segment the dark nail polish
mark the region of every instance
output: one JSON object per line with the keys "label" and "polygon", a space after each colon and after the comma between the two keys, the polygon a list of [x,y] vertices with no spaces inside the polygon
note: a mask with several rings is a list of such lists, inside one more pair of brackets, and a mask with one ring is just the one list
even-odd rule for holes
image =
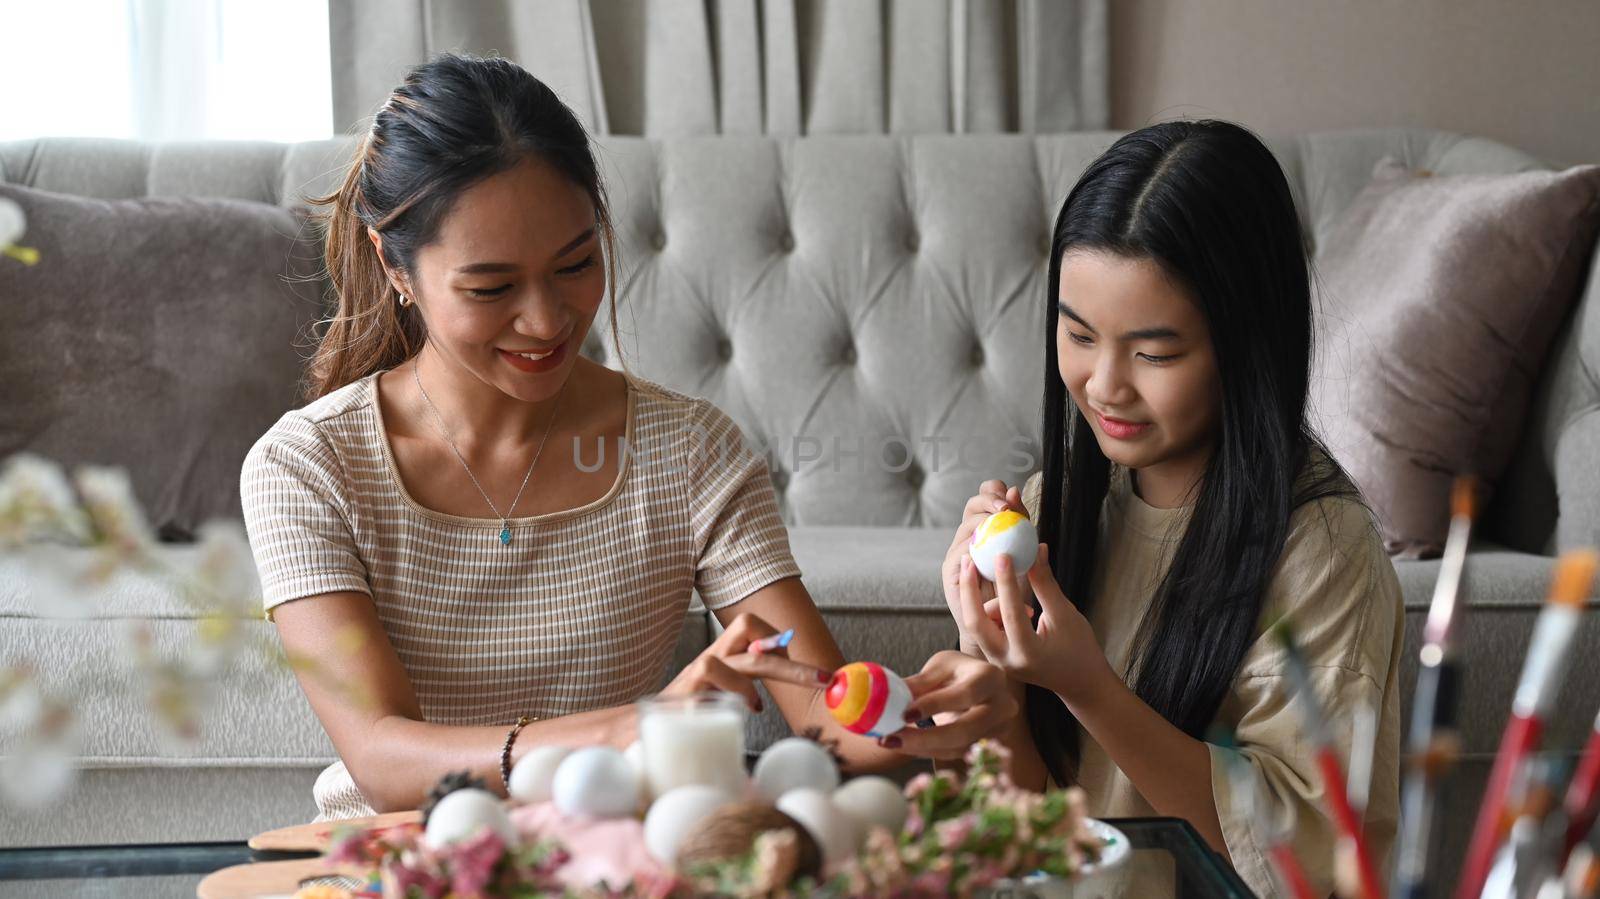
{"label": "dark nail polish", "polygon": [[921,719],[923,716],[919,709],[913,707],[907,709],[904,715],[904,720],[909,723],[913,723]]}
{"label": "dark nail polish", "polygon": [[879,741],[881,746],[884,748],[892,750],[900,748],[902,741],[898,736],[891,735],[883,738]]}
{"label": "dark nail polish", "polygon": [[764,702],[758,698],[754,704],[754,708],[755,712],[760,713],[764,711]]}
{"label": "dark nail polish", "polygon": [[818,676],[819,683],[826,685],[832,682],[834,675],[833,673],[819,670]]}

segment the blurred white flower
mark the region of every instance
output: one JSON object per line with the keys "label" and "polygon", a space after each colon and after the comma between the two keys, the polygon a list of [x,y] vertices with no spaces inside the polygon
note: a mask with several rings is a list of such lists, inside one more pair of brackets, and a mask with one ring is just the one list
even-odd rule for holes
{"label": "blurred white flower", "polygon": [[218,614],[232,614],[245,618],[255,619],[261,616],[261,588],[258,571],[242,521],[212,520],[198,527],[197,540],[199,556],[194,573],[195,579],[209,595],[207,604]]}
{"label": "blurred white flower", "polygon": [[90,517],[103,539],[130,553],[147,551],[155,542],[154,534],[136,498],[126,471],[119,468],[92,466],[85,466],[77,469],[74,479]]}
{"label": "blurred white flower", "polygon": [[12,455],[0,470],[0,547],[39,541],[65,542],[82,545],[92,539],[88,518],[80,505],[64,470],[57,464],[40,456],[25,452]]}
{"label": "blurred white flower", "polygon": [[169,751],[191,745],[199,739],[201,718],[213,695],[214,678],[205,676],[191,667],[191,656],[164,657],[158,652],[147,622],[137,620],[128,622],[126,633],[135,665],[147,703],[162,726],[160,733]]}
{"label": "blurred white flower", "polygon": [[30,808],[43,806],[57,797],[69,787],[76,773],[75,759],[81,746],[81,730],[69,707],[44,695],[33,678],[21,668],[0,669],[0,731],[20,735],[0,761],[0,799],[11,805]]}
{"label": "blurred white flower", "polygon": [[18,204],[6,198],[0,197],[0,247],[15,245],[21,238],[25,230],[26,222],[24,212]]}
{"label": "blurred white flower", "polygon": [[0,198],[0,255],[8,256],[28,265],[36,264],[39,257],[38,251],[32,248],[15,245],[24,233],[26,226],[25,216],[20,206],[8,199]]}
{"label": "blurred white flower", "polygon": [[43,716],[43,698],[35,682],[27,670],[14,666],[0,669],[0,732],[11,732],[22,733],[29,729]]}
{"label": "blurred white flower", "polygon": [[[124,469],[88,466],[76,470],[70,480],[59,465],[34,455],[22,454],[7,459],[0,471],[0,599],[23,598],[42,618],[59,618],[93,615],[106,601],[155,589],[182,598],[193,612],[194,635],[174,642],[158,640],[147,619],[127,619],[126,670],[85,672],[71,692],[113,686],[146,707],[156,718],[156,731],[168,751],[182,754],[192,749],[230,665],[247,653],[265,652],[281,662],[277,654],[258,642],[250,624],[261,619],[261,588],[253,556],[241,521],[212,521],[199,527],[195,545],[177,547],[158,544]],[[77,695],[58,699],[43,692],[24,662],[0,669],[0,804],[39,807],[71,786],[82,741],[80,727],[69,704]]]}
{"label": "blurred white flower", "polygon": [[93,548],[63,546],[46,543],[37,543],[8,550],[0,561],[1,570],[17,572],[16,589],[24,594],[24,598],[35,615],[45,618],[83,618],[91,616],[106,588],[94,578],[103,553]]}

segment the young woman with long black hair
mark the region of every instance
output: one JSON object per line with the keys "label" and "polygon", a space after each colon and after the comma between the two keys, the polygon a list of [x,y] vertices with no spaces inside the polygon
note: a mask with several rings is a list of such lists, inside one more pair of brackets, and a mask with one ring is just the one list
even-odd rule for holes
{"label": "young woman with long black hair", "polygon": [[[1315,685],[1348,759],[1355,710],[1369,706],[1378,724],[1367,833],[1381,865],[1397,825],[1399,706],[1396,684],[1403,627],[1399,587],[1367,508],[1307,423],[1313,320],[1307,257],[1289,186],[1273,154],[1248,130],[1222,122],[1178,122],[1153,126],[1125,136],[1088,167],[1065,201],[1055,225],[1048,283],[1043,468],[1020,489],[992,480],[969,503],[944,565],[945,592],[966,649],[1006,668],[1025,709],[1008,734],[1016,777],[1027,784],[1077,783],[1087,791],[1092,815],[1171,815],[1185,818],[1264,895],[1276,894],[1261,838],[1269,829],[1286,828],[1313,882],[1325,894],[1332,886],[1335,826],[1326,812],[1313,753],[1293,705],[1282,652],[1266,629],[1281,619],[1293,627],[1308,657]],[[1024,573],[1003,564],[993,586],[972,568],[967,539],[984,516],[1008,506],[1031,514],[1043,540],[1038,562]],[[1236,807],[1227,772],[1233,751],[1242,754],[1261,800],[1259,809]],[[1203,742],[1217,725],[1235,734],[1236,750]]]}
{"label": "young woman with long black hair", "polygon": [[[412,71],[378,112],[341,188],[328,200],[326,260],[338,303],[309,368],[308,405],[288,413],[250,450],[241,475],[243,509],[269,612],[290,655],[316,664],[299,668],[301,685],[341,758],[318,778],[314,794],[323,819],[417,807],[441,774],[465,768],[500,790],[505,769],[538,743],[629,745],[636,733],[634,701],[660,687],[695,591],[727,630],[664,687],[666,696],[720,689],[760,705],[754,681],[763,679],[791,727],[821,727],[856,768],[898,765],[906,756],[953,757],[1015,715],[1016,703],[994,665],[954,652],[939,653],[907,681],[921,709],[941,723],[907,734],[898,753],[844,733],[821,703],[821,686],[844,659],[797,575],[764,458],[742,444],[737,426],[716,407],[583,358],[578,352],[609,289],[615,304],[613,231],[595,158],[584,128],[548,87],[509,61],[445,55]],[[793,628],[789,652],[747,653],[753,640]],[[629,452],[583,453],[577,447],[625,445]]]}

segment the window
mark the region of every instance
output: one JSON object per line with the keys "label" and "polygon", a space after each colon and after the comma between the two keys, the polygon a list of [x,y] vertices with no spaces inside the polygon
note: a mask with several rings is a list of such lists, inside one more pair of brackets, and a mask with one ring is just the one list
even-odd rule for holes
{"label": "window", "polygon": [[0,140],[56,136],[176,140],[224,139],[294,141],[326,138],[332,134],[327,0],[0,0]]}

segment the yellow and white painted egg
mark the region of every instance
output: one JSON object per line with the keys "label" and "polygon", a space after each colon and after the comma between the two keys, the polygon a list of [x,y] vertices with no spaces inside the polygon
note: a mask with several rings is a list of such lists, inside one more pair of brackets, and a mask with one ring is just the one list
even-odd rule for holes
{"label": "yellow and white painted egg", "polygon": [[1033,565],[1036,559],[1039,541],[1037,532],[1032,522],[1026,516],[1008,508],[992,515],[981,523],[972,535],[969,551],[980,574],[991,582],[996,580],[995,566],[999,556],[1005,554],[1011,556],[1013,573],[1020,577]]}

